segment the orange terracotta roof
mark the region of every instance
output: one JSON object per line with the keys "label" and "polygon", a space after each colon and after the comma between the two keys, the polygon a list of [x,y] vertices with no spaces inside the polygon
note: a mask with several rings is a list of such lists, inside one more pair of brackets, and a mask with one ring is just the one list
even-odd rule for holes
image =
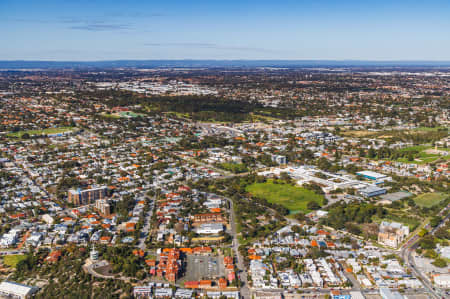
{"label": "orange terracotta roof", "polygon": [[255,255],[250,255],[249,258],[251,260],[261,260],[261,256]]}

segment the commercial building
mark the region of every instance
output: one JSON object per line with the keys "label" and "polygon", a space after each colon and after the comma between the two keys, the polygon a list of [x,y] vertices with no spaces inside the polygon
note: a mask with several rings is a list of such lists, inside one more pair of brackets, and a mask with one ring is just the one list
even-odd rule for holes
{"label": "commercial building", "polygon": [[450,259],[450,246],[445,246],[447,247],[442,247],[441,251],[440,253],[443,258]]}
{"label": "commercial building", "polygon": [[253,294],[255,299],[282,299],[282,293],[278,292],[268,292],[258,291]]}
{"label": "commercial building", "polygon": [[172,298],[173,294],[173,290],[170,288],[156,288],[155,291],[155,297],[158,298]]}
{"label": "commercial building", "polygon": [[187,299],[192,298],[193,290],[187,289],[177,289],[175,295],[176,298],[185,298]]}
{"label": "commercial building", "polygon": [[401,294],[397,292],[393,292],[388,288],[381,288],[379,289],[380,295],[383,299],[402,299],[404,298]]}
{"label": "commercial building", "polygon": [[390,180],[391,178],[386,175],[371,171],[359,171],[361,172],[357,172],[356,174],[363,177],[374,181],[378,183],[379,183]]}
{"label": "commercial building", "polygon": [[224,227],[223,224],[217,223],[204,223],[206,224],[201,224],[196,230],[198,234],[217,234],[221,232],[222,232]]}
{"label": "commercial building", "polygon": [[338,295],[331,295],[331,298],[334,299],[351,299],[351,296],[347,294],[343,295],[342,294]]}
{"label": "commercial building", "polygon": [[26,298],[30,298],[39,290],[37,287],[24,285],[24,284],[17,283],[15,282],[5,281],[1,283],[0,284],[0,297],[13,298],[20,298],[18,299]]}
{"label": "commercial building", "polygon": [[450,288],[450,274],[439,274],[441,275],[436,275],[434,278],[434,282],[437,287],[446,289]]}
{"label": "commercial building", "polygon": [[152,287],[150,286],[138,286],[133,288],[133,294],[135,298],[146,297],[151,297],[152,293]]}
{"label": "commercial building", "polygon": [[368,197],[372,197],[381,195],[386,193],[386,189],[371,185],[359,190],[359,193],[363,196],[367,198]]}
{"label": "commercial building", "polygon": [[82,190],[80,188],[76,189],[70,189],[68,192],[68,201],[72,203],[77,206],[82,205],[90,204],[93,203],[98,200],[103,199],[106,197],[107,187],[103,186],[101,187]]}

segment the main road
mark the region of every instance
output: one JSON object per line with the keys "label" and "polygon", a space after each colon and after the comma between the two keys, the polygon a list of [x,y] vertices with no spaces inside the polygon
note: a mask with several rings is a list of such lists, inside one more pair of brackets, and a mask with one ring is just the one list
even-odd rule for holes
{"label": "main road", "polygon": [[248,284],[247,277],[247,273],[243,258],[239,251],[239,241],[237,237],[237,233],[235,215],[233,202],[230,198],[225,198],[230,205],[230,217],[231,233],[233,237],[233,245],[232,245],[234,253],[237,259],[236,265],[238,269],[238,273],[239,279],[241,283],[240,291],[241,293],[241,297],[245,299],[250,299],[251,297],[250,290]]}
{"label": "main road", "polygon": [[[420,238],[416,233],[411,239],[402,246],[400,250],[400,254],[403,259],[408,267],[414,275],[421,280],[425,288],[432,297],[433,298],[445,298],[445,294],[438,288],[434,287],[429,279],[420,271],[418,271],[415,262],[413,255],[412,257],[413,252],[418,246]],[[445,225],[446,221],[449,219],[450,215],[447,211],[450,207],[448,204],[437,216],[441,216],[445,215],[445,218],[441,221],[439,225],[434,228],[430,231],[430,234],[434,234],[441,226]],[[425,229],[429,230],[431,228],[430,224],[425,225]]]}

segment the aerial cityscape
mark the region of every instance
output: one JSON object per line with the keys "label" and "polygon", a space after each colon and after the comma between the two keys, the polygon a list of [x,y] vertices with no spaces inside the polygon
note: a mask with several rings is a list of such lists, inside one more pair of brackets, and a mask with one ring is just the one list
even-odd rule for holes
{"label": "aerial cityscape", "polygon": [[[301,1],[208,3],[201,1],[148,4],[95,1],[66,2],[2,1],[0,7],[1,46],[0,56],[0,298],[143,298],[324,299],[450,299],[450,18],[449,2],[414,3],[402,10],[397,5],[381,0],[385,7],[348,1],[308,4]],[[312,15],[330,18],[311,29],[303,29],[304,22],[316,22]],[[367,41],[357,25],[369,28],[375,42]],[[423,20],[413,21],[418,13],[431,22],[417,31]],[[346,16],[353,16],[356,28],[348,31]],[[400,27],[377,26],[378,19]],[[309,43],[288,35],[296,32]],[[282,33],[275,32],[282,25],[289,27]],[[422,43],[409,52],[408,47],[416,42]],[[331,37],[336,33],[342,34],[340,42]],[[432,34],[426,29],[440,25]]]}

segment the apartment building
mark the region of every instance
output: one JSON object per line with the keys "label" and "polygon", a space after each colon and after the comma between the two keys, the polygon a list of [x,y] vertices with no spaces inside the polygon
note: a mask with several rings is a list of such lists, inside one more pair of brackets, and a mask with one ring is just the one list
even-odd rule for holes
{"label": "apartment building", "polygon": [[396,222],[385,222],[385,221],[380,224],[378,236],[378,242],[385,245],[395,248],[397,248],[400,244],[409,234],[409,227]]}
{"label": "apartment building", "polygon": [[106,197],[107,187],[104,186],[100,187],[83,190],[79,188],[77,189],[70,189],[68,192],[68,201],[72,203],[76,206],[89,204],[93,203],[98,200],[104,199]]}

